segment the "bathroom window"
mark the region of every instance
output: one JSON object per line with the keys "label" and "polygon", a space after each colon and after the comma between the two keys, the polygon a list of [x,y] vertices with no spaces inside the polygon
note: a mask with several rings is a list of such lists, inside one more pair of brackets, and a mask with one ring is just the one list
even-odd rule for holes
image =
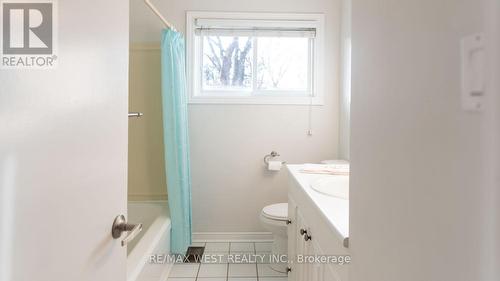
{"label": "bathroom window", "polygon": [[323,16],[316,14],[276,14],[188,12],[187,21],[187,45],[188,81],[192,81],[189,86],[189,103],[224,103],[247,104],[312,104],[321,105],[323,101],[322,71],[323,51]]}

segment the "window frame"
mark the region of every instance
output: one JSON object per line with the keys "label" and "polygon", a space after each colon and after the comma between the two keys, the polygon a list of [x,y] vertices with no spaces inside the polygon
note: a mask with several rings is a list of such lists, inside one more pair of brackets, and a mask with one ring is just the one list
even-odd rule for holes
{"label": "window frame", "polygon": [[[186,50],[188,103],[193,104],[279,104],[302,105],[324,105],[324,73],[323,69],[324,53],[324,14],[270,13],[239,13],[217,12],[205,12],[189,11],[186,16],[187,20],[186,27]],[[294,22],[302,22],[308,26],[313,26],[316,30],[316,35],[314,39],[309,39],[309,52],[310,60],[308,74],[308,80],[310,84],[308,88],[311,94],[307,96],[302,95],[303,91],[300,91],[301,95],[293,95],[294,91],[288,90],[261,90],[257,91],[253,90],[202,90],[202,76],[203,42],[202,38],[195,35],[196,23],[197,19],[231,20],[266,21],[281,22],[285,28],[287,23]],[[256,75],[255,71],[256,65],[253,65],[252,74],[252,85],[255,86]],[[257,48],[253,48],[253,55],[256,56]],[[203,93],[211,93],[211,95],[203,95]],[[285,95],[281,94],[284,92],[288,93]],[[257,40],[254,37],[254,44]]]}

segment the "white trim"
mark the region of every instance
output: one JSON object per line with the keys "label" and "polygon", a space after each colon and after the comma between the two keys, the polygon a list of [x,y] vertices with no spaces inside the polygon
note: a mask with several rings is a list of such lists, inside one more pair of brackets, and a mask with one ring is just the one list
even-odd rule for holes
{"label": "white trim", "polygon": [[[311,97],[292,97],[288,96],[284,99],[283,97],[262,97],[252,96],[245,98],[239,97],[229,98],[207,97],[198,97],[190,98],[188,103],[193,105],[210,104],[216,104],[253,105],[310,105],[311,101]],[[324,106],[324,103],[323,99],[313,98],[312,105],[315,106]]]}
{"label": "white trim", "polygon": [[[186,18],[186,58],[188,83],[187,87],[188,101],[189,104],[271,104],[294,105],[324,105],[324,98],[325,94],[324,89],[324,38],[325,18],[324,14],[301,13],[240,13],[218,12],[206,12],[188,11]],[[306,26],[314,26],[316,29],[316,36],[312,47],[314,55],[314,57],[311,63],[312,70],[308,73],[313,76],[309,89],[314,93],[314,97],[306,96],[295,97],[291,96],[258,96],[254,95],[246,97],[244,96],[220,97],[196,95],[194,94],[201,92],[199,82],[201,73],[194,67],[200,64],[201,57],[194,51],[202,47],[200,41],[195,38],[196,23],[197,19],[202,19],[206,21],[211,19],[222,21],[225,19],[236,20],[259,20],[266,23],[279,21],[295,25],[299,22]]]}
{"label": "white trim", "polygon": [[297,22],[318,21],[324,19],[324,14],[318,13],[276,13],[258,12],[254,13],[250,12],[227,12],[205,11],[188,11],[187,14],[188,20],[191,19],[201,18],[206,19],[234,19],[256,20],[269,21],[293,21]]}
{"label": "white trim", "polygon": [[194,232],[192,237],[193,242],[252,242],[256,241],[261,242],[269,242],[273,241],[273,236],[271,232]]}

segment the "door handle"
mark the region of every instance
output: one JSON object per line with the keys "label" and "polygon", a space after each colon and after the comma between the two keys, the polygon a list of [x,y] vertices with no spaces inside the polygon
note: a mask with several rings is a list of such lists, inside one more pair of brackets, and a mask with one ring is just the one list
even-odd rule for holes
{"label": "door handle", "polygon": [[128,115],[129,119],[131,117],[139,118],[143,116],[144,114],[141,112],[129,112]]}
{"label": "door handle", "polygon": [[115,240],[116,239],[120,238],[123,232],[128,232],[127,236],[121,241],[121,246],[125,246],[137,236],[142,230],[142,223],[136,224],[128,224],[126,221],[125,217],[122,215],[118,215],[115,219],[113,223],[112,230],[112,236]]}

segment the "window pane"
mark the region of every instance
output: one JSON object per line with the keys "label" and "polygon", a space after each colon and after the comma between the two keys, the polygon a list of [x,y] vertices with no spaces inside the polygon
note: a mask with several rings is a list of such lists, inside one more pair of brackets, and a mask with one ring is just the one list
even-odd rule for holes
{"label": "window pane", "polygon": [[257,88],[260,90],[278,90],[301,91],[308,91],[309,48],[309,38],[275,37],[262,37],[258,39],[257,46]]}
{"label": "window pane", "polygon": [[251,90],[252,86],[252,66],[253,54],[252,37],[217,36],[203,36],[203,63],[202,68],[203,90]]}

